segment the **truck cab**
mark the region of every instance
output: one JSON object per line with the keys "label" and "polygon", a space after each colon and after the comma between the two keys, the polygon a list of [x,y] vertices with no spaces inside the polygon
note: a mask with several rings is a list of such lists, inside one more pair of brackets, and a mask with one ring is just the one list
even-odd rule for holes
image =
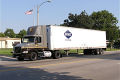
{"label": "truck cab", "polygon": [[38,26],[40,27],[36,26],[32,26],[34,27],[29,27],[27,31],[27,35],[22,38],[21,40],[21,44],[16,44],[18,45],[14,46],[13,53],[13,57],[17,58],[19,61],[24,60],[25,58],[29,59],[33,61],[33,60],[37,60],[39,56],[40,58],[43,57],[47,57],[60,58],[60,53],[59,53],[56,51],[51,51],[48,49],[47,36],[47,26]]}

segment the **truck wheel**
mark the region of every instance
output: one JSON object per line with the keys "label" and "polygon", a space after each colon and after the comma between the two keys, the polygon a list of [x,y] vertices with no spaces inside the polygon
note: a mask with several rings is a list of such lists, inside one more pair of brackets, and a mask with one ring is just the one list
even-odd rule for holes
{"label": "truck wheel", "polygon": [[38,60],[37,59],[37,53],[35,52],[31,52],[29,60],[30,59],[32,61]]}
{"label": "truck wheel", "polygon": [[53,58],[56,59],[60,58],[61,56],[60,52],[59,51],[55,51],[53,54]]}
{"label": "truck wheel", "polygon": [[103,54],[102,53],[102,49],[99,49],[99,55]]}
{"label": "truck wheel", "polygon": [[100,54],[100,50],[99,49],[95,49],[94,54],[95,55],[96,55]]}
{"label": "truck wheel", "polygon": [[23,61],[25,59],[22,57],[18,57],[17,60],[19,61]]}
{"label": "truck wheel", "polygon": [[100,54],[104,54],[104,50],[102,49],[100,49]]}

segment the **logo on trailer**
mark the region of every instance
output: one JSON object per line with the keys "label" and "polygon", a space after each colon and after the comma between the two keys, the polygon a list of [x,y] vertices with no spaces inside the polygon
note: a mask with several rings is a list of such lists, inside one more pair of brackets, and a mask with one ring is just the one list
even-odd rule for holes
{"label": "logo on trailer", "polygon": [[72,35],[72,34],[68,29],[64,34],[65,37],[69,39]]}

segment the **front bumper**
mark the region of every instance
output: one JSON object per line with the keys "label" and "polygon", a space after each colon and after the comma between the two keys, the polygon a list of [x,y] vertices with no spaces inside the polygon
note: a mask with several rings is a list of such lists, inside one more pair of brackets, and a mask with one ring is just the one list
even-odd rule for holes
{"label": "front bumper", "polygon": [[30,54],[18,53],[13,53],[13,58],[21,57],[25,58],[29,58]]}

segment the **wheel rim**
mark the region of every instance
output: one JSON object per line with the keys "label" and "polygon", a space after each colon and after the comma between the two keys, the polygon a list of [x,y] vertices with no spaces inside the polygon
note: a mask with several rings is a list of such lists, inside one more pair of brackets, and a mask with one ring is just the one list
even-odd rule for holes
{"label": "wheel rim", "polygon": [[35,54],[33,54],[32,57],[32,59],[35,59]]}
{"label": "wheel rim", "polygon": [[31,60],[36,60],[37,58],[37,57],[36,53],[32,53],[31,58]]}

